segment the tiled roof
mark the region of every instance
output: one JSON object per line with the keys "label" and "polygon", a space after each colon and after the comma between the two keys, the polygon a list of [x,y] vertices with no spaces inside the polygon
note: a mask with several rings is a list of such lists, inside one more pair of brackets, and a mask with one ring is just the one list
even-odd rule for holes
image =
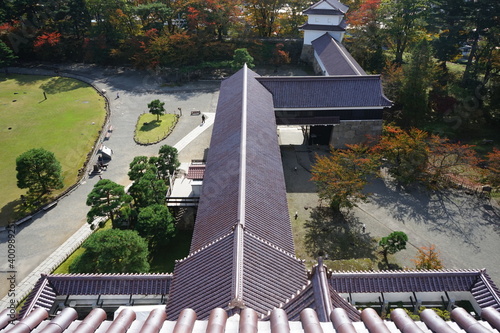
{"label": "tiled roof", "polygon": [[106,320],[106,312],[100,308],[95,308],[82,320],[77,319],[76,312],[71,308],[66,308],[54,318],[48,319],[48,313],[42,309],[36,309],[26,319],[10,321],[8,309],[0,313],[0,332],[21,332],[25,333],[36,332],[71,332],[104,333],[112,332],[143,333],[190,333],[194,332],[221,333],[265,332],[272,333],[362,333],[373,332],[382,333],[451,332],[490,333],[497,332],[500,328],[500,312],[490,308],[482,310],[481,318],[474,318],[462,308],[456,308],[450,313],[453,321],[443,321],[432,309],[427,309],[421,314],[420,321],[414,321],[401,309],[392,310],[390,317],[392,321],[382,320],[374,310],[370,308],[361,311],[361,322],[352,322],[343,309],[337,308],[332,311],[327,323],[319,322],[317,313],[312,308],[306,308],[301,311],[299,318],[291,320],[282,309],[274,309],[267,321],[259,320],[257,313],[251,308],[244,309],[241,313],[228,317],[224,310],[219,308],[213,309],[207,320],[200,320],[198,313],[188,308],[182,310],[176,321],[165,320],[165,311],[161,309],[152,310],[147,319],[140,318],[129,308],[122,310],[118,316],[112,320]]}
{"label": "tiled roof", "polygon": [[32,309],[40,307],[50,310],[57,295],[165,295],[169,293],[170,283],[172,278],[172,274],[62,274],[60,275],[42,275],[29,295],[21,311],[20,316],[23,317],[26,313],[30,313]]}
{"label": "tiled roof", "polygon": [[327,33],[311,42],[316,54],[326,70],[326,75],[367,75],[365,71],[361,67],[345,48],[342,44],[337,41]]}
{"label": "tiled roof", "polygon": [[343,308],[351,321],[360,321],[360,312],[355,308],[328,285],[327,274],[320,257],[319,263],[312,270],[310,277],[310,283],[299,292],[291,297],[281,308],[284,309],[288,316],[292,320],[298,320],[303,309],[307,308],[311,308],[315,310],[321,323],[329,321],[331,311],[336,308]]}
{"label": "tiled roof", "polygon": [[341,25],[323,25],[306,23],[299,27],[300,30],[308,30],[327,31],[344,31],[347,29]]}
{"label": "tiled roof", "polygon": [[206,166],[204,165],[190,165],[188,169],[187,179],[192,179],[199,180],[204,178],[204,175]]}
{"label": "tiled roof", "polygon": [[303,13],[303,14],[310,15],[345,15],[340,10],[336,9],[317,9],[307,8]]}
{"label": "tiled roof", "polygon": [[481,270],[440,270],[438,271],[394,271],[372,272],[332,272],[330,277],[329,282],[333,289],[340,293],[369,293],[392,292],[435,292],[458,291],[466,291],[471,292],[481,308],[486,307],[491,307],[500,310],[500,292],[485,271]]}
{"label": "tiled roof", "polygon": [[337,10],[341,12],[342,13],[346,13],[349,8],[349,7],[345,5],[339,1],[335,0],[322,0],[315,3],[308,8],[304,13],[307,11],[316,9],[317,10],[327,10],[329,9],[321,8],[316,8],[322,5],[323,3],[327,3],[331,8],[331,10]]}
{"label": "tiled roof", "polygon": [[303,77],[259,77],[258,81],[262,83],[273,95],[274,107],[277,109],[325,108],[323,109],[350,108],[391,107],[392,103],[384,96],[379,75],[357,75],[353,76],[325,76]]}
{"label": "tiled roof", "polygon": [[285,300],[306,282],[305,268],[302,262],[293,257],[294,247],[286,197],[286,191],[274,117],[273,100],[270,92],[255,79],[257,75],[246,67],[222,83],[201,195],[189,257],[175,265],[171,294],[167,306],[169,317],[189,306],[194,308],[202,319],[209,315],[209,310],[215,307],[229,308],[250,307],[263,314]]}

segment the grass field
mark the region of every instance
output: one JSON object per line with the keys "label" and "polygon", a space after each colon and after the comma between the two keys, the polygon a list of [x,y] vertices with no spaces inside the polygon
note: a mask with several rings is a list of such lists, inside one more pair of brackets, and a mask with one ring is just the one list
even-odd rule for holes
{"label": "grass field", "polygon": [[175,126],[177,122],[177,115],[171,114],[165,114],[160,116],[158,122],[156,115],[149,113],[145,113],[139,117],[135,132],[135,141],[142,144],[147,144],[161,141],[169,135]]}
{"label": "grass field", "polygon": [[[24,152],[32,148],[43,148],[53,152],[62,166],[65,188],[69,187],[78,180],[78,170],[83,167],[87,155],[91,150],[102,126],[106,115],[104,98],[97,93],[92,87],[80,81],[67,78],[24,75],[0,75],[0,174],[0,225],[4,225],[11,221],[15,221],[27,213],[20,201],[20,196],[26,193],[25,189],[21,190],[17,187],[16,172],[16,158]],[[53,197],[65,189],[56,192],[52,193]]]}

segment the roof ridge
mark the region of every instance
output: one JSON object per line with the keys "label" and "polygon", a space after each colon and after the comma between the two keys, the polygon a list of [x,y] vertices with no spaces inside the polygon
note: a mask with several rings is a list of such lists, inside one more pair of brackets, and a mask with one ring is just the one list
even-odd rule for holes
{"label": "roof ridge", "polygon": [[412,270],[395,270],[393,271],[389,270],[375,271],[371,270],[371,271],[366,270],[362,271],[345,271],[331,270],[332,278],[334,274],[335,275],[366,275],[370,276],[379,275],[415,275],[419,273],[428,275],[449,274],[464,274],[477,275],[481,274],[481,270],[469,269],[450,269],[428,270],[420,270],[414,269]]}
{"label": "roof ridge", "polygon": [[233,230],[228,233],[222,236],[221,236],[215,240],[208,243],[193,252],[189,253],[188,256],[185,257],[181,259],[175,260],[175,264],[180,263],[190,258],[204,250],[213,245],[228,237],[235,232]]}
{"label": "roof ridge", "polygon": [[298,261],[299,262],[304,262],[306,261],[297,257],[293,254],[272,243],[246,230],[245,229],[245,233],[263,243],[272,247],[286,255]]}

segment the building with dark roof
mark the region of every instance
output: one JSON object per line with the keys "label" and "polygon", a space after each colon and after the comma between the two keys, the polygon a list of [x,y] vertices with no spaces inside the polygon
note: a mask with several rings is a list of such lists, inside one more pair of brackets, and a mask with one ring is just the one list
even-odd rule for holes
{"label": "building with dark roof", "polygon": [[[295,257],[281,158],[276,132],[277,123],[309,126],[312,137],[314,127],[353,124],[359,128],[361,123],[381,124],[383,109],[392,103],[383,95],[379,76],[366,75],[350,58],[339,42],[323,34],[314,43],[320,49],[319,53],[336,52],[335,61],[343,57],[332,70],[338,74],[315,77],[262,77],[245,67],[222,83],[210,147],[205,166],[192,169],[192,179],[204,178],[189,256],[176,262],[174,274],[133,274],[45,275],[41,277],[18,315],[9,309],[0,313],[0,333],[125,332],[178,333],[207,332],[211,333],[236,332],[306,333],[427,332],[497,332],[500,328],[500,292],[484,270],[467,270],[364,272],[329,272],[319,257],[317,265],[307,272],[302,261]],[[305,11],[313,15],[343,15],[347,8],[335,0],[323,0]],[[452,321],[443,321],[430,309],[423,311],[419,321],[412,320],[405,311],[416,312],[422,306],[437,306],[451,310]],[[346,140],[359,140],[361,134],[354,133]],[[137,314],[146,311],[146,319]],[[147,311],[138,305],[148,305]],[[390,311],[391,321],[385,320]]]}

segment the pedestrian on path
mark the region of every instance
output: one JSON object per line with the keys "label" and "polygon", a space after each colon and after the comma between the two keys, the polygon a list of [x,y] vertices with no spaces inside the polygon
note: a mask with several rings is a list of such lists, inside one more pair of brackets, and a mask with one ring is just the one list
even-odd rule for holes
{"label": "pedestrian on path", "polygon": [[206,119],[205,115],[203,113],[201,117],[202,121],[202,124],[204,124]]}

